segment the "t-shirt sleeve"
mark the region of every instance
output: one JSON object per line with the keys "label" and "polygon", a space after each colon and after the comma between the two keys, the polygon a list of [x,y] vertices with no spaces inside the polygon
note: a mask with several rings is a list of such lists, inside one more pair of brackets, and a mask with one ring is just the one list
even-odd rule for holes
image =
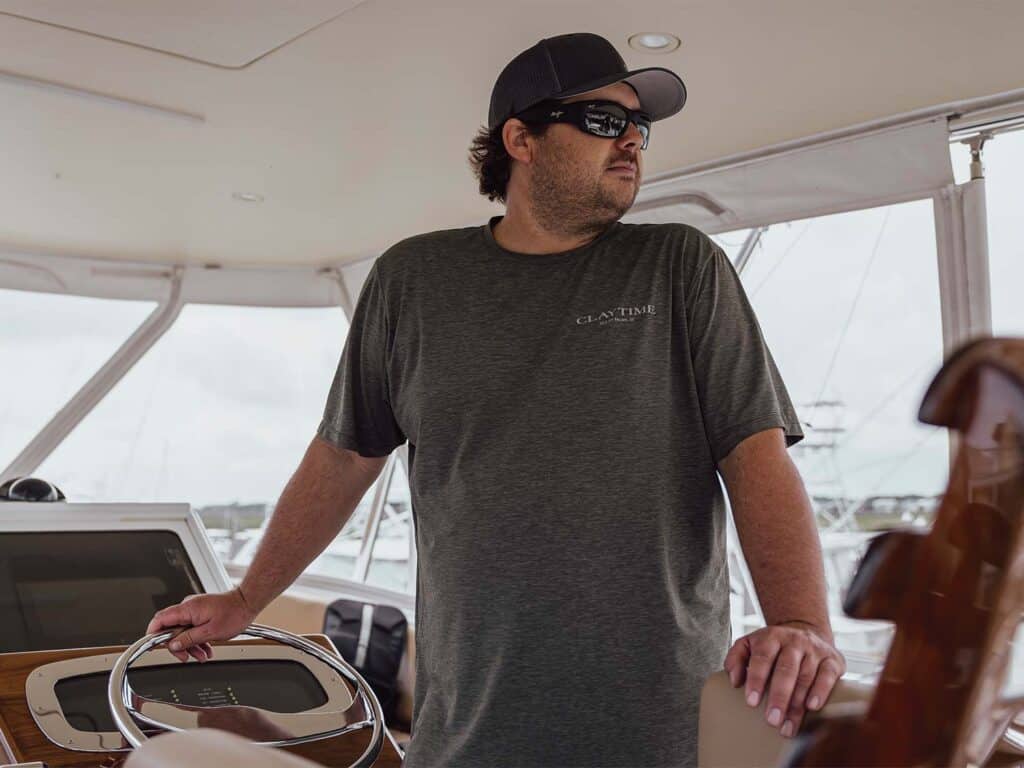
{"label": "t-shirt sleeve", "polygon": [[692,360],[705,429],[716,465],[747,437],[766,429],[780,426],[784,431],[787,446],[792,446],[804,437],[797,415],[735,268],[722,250],[716,246],[700,267],[696,278],[689,287],[686,301]]}
{"label": "t-shirt sleeve", "polygon": [[406,440],[392,409],[386,363],[390,337],[386,304],[375,263],[366,279],[357,302],[334,379],[327,400],[322,420],[317,431],[317,435],[338,447],[355,451],[364,456],[384,457]]}

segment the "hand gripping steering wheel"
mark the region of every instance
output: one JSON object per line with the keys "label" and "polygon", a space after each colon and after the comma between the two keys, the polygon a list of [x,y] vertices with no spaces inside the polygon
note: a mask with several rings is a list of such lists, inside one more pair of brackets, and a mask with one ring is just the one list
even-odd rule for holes
{"label": "hand gripping steering wheel", "polygon": [[139,696],[130,688],[127,675],[129,667],[145,653],[175,636],[176,632],[167,630],[143,637],[123,652],[112,668],[108,688],[108,700],[113,719],[119,731],[134,749],[149,739],[134,719],[168,731],[183,731],[202,726],[200,718],[211,713],[239,725],[257,724],[267,738],[254,743],[276,747],[303,743],[372,727],[369,745],[351,768],[370,768],[381,752],[384,735],[383,717],[380,704],[373,691],[357,671],[348,662],[306,639],[276,628],[253,623],[241,635],[271,640],[296,649],[317,659],[355,687],[355,696],[349,708],[327,712],[279,713],[253,707],[237,706],[208,708],[173,704]]}

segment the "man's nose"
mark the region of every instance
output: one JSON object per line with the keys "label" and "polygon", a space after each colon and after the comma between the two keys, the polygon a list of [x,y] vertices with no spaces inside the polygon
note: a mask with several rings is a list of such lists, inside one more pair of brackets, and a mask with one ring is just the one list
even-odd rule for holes
{"label": "man's nose", "polygon": [[635,123],[630,120],[626,131],[615,141],[621,148],[627,148],[631,147],[638,150],[643,145],[643,136]]}

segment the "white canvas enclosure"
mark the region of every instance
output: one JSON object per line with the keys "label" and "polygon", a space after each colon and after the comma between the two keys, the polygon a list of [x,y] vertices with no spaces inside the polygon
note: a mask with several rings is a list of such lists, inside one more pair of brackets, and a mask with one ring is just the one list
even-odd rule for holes
{"label": "white canvas enclosure", "polygon": [[695,169],[649,182],[628,217],[629,221],[646,222],[685,221],[710,234],[862,208],[879,206],[927,196],[953,182],[949,150],[949,135],[945,116],[894,127],[862,130],[850,135],[821,139],[790,150],[781,149],[745,160],[730,161],[705,170]]}

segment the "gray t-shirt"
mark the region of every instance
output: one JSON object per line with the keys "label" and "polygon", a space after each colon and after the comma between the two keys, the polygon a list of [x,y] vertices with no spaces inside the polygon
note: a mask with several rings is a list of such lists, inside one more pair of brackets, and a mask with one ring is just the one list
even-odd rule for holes
{"label": "gray t-shirt", "polygon": [[416,689],[408,768],[531,766],[695,766],[699,693],[707,675],[721,668],[730,639],[729,585],[725,551],[725,505],[715,466],[747,435],[781,426],[790,446],[803,437],[795,411],[734,269],[723,251],[699,230],[683,224],[634,225],[617,222],[586,246],[558,254],[528,255],[503,250],[491,234],[497,216],[484,226],[428,233],[399,242],[377,260],[361,292],[319,432],[328,442],[370,456],[382,456],[409,439],[411,496],[418,553],[416,616]]}

